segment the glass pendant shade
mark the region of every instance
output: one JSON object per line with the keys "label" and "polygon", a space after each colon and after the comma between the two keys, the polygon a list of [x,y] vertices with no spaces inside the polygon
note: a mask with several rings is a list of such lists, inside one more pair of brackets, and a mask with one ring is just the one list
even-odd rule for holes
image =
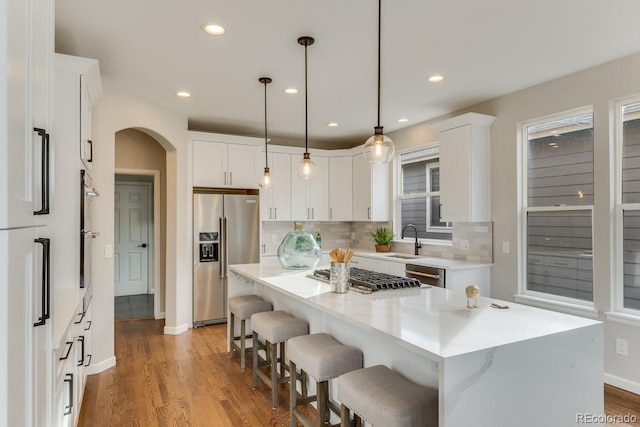
{"label": "glass pendant shade", "polygon": [[259,183],[260,187],[266,189],[270,188],[272,184],[270,172],[268,167],[264,167],[264,172],[261,178]]}
{"label": "glass pendant shade", "polygon": [[376,133],[367,140],[364,147],[364,153],[366,158],[370,163],[377,164],[384,164],[389,162],[394,154],[395,150],[394,145],[390,137],[376,131]]}
{"label": "glass pendant shade", "polygon": [[317,171],[317,166],[310,158],[308,153],[305,153],[303,158],[298,164],[297,168],[296,173],[298,177],[305,180],[309,180],[315,178]]}

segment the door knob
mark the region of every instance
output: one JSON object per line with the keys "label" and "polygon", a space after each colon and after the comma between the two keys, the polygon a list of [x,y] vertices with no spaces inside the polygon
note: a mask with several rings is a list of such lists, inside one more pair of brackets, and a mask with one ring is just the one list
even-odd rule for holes
{"label": "door knob", "polygon": [[139,247],[145,248],[148,246],[146,245],[148,244],[144,243],[138,246]]}

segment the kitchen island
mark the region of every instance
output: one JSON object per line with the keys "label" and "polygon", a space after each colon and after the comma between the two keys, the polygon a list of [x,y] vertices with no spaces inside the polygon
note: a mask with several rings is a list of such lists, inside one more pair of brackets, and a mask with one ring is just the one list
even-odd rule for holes
{"label": "kitchen island", "polygon": [[[338,294],[330,292],[330,285],[307,276],[310,272],[288,271],[273,263],[230,265],[228,297],[254,293],[273,303],[274,309],[280,309],[309,322],[311,333],[327,332],[341,342],[358,347],[364,352],[364,366],[384,364],[413,381],[439,390],[439,418],[441,427],[466,426],[562,426],[577,425],[576,413],[603,414],[603,331],[601,322],[481,297],[475,309],[468,309],[465,296],[440,288],[428,288],[382,291],[366,295],[353,292]],[[507,309],[491,308],[491,302],[511,307]]]}

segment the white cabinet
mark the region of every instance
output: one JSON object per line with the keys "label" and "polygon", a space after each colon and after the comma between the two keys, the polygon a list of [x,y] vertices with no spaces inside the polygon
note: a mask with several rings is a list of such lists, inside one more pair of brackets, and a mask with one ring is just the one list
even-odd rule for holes
{"label": "white cabinet", "polygon": [[296,171],[298,164],[301,160],[301,156],[291,155],[291,220],[325,221],[329,219],[328,196],[328,186],[329,158],[311,155],[312,161],[317,165],[317,172],[316,177],[308,181],[302,179],[297,176]]}
{"label": "white cabinet", "polygon": [[[269,153],[269,166],[271,175],[272,183],[271,187],[267,189],[260,188],[261,204],[261,217],[263,221],[285,221],[290,219],[291,171],[291,155],[282,153]],[[260,175],[264,172],[264,153],[261,153],[262,162],[257,161],[257,170]]]}
{"label": "white cabinet", "polygon": [[353,196],[353,221],[389,221],[390,202],[389,165],[384,165],[370,164],[362,153],[353,157],[353,178],[352,182]]}
{"label": "white cabinet", "polygon": [[352,173],[353,169],[351,156],[344,156],[340,157],[329,157],[329,188],[328,192],[329,198],[329,220],[336,221],[351,221],[353,213],[352,182]]}
{"label": "white cabinet", "polygon": [[256,167],[256,147],[250,145],[232,144],[202,140],[193,140],[193,187],[228,188],[258,188],[258,180],[255,175]]}
{"label": "white cabinet", "polygon": [[[94,142],[91,135],[92,107],[102,98],[102,88],[98,60],[59,54],[55,54],[55,70],[53,106],[54,136],[54,143],[64,145],[73,149],[73,158],[79,154],[80,160],[77,164],[81,168],[91,170],[94,159]],[[70,154],[68,147],[65,152]]]}
{"label": "white cabinet", "polygon": [[485,222],[490,221],[490,165],[489,140],[490,126],[496,117],[472,113],[469,113],[435,124],[433,128],[439,131],[440,169],[440,188],[441,214],[442,219],[449,222]]}

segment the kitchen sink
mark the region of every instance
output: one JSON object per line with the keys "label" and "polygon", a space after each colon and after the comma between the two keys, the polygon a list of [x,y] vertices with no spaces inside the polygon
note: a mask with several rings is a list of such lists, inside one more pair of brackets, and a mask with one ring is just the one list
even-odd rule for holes
{"label": "kitchen sink", "polygon": [[392,255],[388,255],[387,257],[391,258],[404,259],[415,259],[420,258],[420,256],[410,255],[405,255],[396,254]]}

